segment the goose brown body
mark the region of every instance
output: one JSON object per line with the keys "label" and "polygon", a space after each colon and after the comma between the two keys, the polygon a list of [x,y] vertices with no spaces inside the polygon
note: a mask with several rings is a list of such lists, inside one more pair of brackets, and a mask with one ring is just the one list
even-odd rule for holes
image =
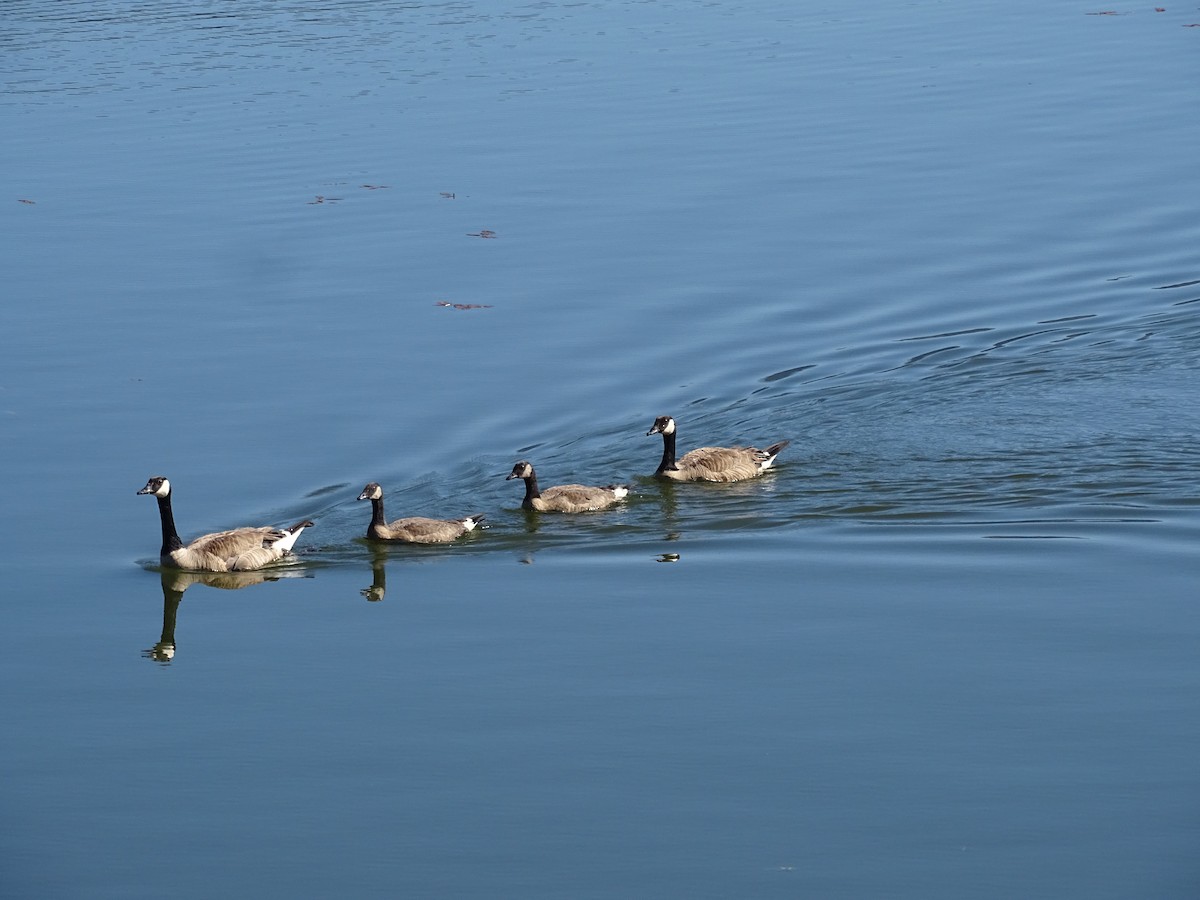
{"label": "goose brown body", "polygon": [[676,459],[676,422],[671,416],[659,416],[646,435],[661,434],[664,442],[664,452],[655,476],[678,481],[736,482],[759,476],[771,467],[776,457],[791,441],[786,440],[775,443],[764,449],[752,447],[703,447],[695,449]]}
{"label": "goose brown body", "polygon": [[601,487],[575,484],[560,485],[541,490],[533,467],[528,461],[518,461],[506,480],[521,478],[525,483],[526,492],[521,505],[524,509],[542,512],[563,512],[570,513],[601,510],[613,505],[627,496],[629,489],[627,485],[614,484]]}
{"label": "goose brown body", "polygon": [[372,519],[367,530],[367,538],[371,540],[410,543],[444,543],[452,541],[473,530],[485,518],[481,513],[459,519],[440,519],[421,517],[408,517],[386,522],[383,505],[383,492],[380,484],[372,482],[366,485],[358,499],[372,501]]}
{"label": "goose brown body", "polygon": [[269,526],[239,528],[203,535],[184,545],[176,530],[171,503],[171,484],[164,476],[153,476],[137,494],[153,494],[158,501],[163,541],[160,551],[160,563],[166,567],[195,571],[215,572],[248,571],[261,568],[289,555],[302,530],[315,524],[307,519],[289,528],[277,528]]}

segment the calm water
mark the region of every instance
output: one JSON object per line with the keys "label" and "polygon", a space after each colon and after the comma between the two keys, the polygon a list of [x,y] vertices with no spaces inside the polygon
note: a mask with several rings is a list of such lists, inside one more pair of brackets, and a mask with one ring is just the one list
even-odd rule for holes
{"label": "calm water", "polygon": [[[1200,888],[1199,666],[1200,184],[1195,175],[1196,9],[1045,8],[1045,4],[547,3],[8,3],[0,5],[0,251],[7,300],[0,309],[0,495],[6,515],[0,895],[13,898],[266,897],[1195,897]],[[316,518],[292,564],[237,580],[160,575],[155,504],[133,494],[152,473],[171,476],[181,532]],[[663,412],[680,420],[680,447],[793,440],[774,474],[735,486],[658,485],[651,478],[662,444],[643,432]],[[354,500],[367,480],[384,484],[389,515],[487,513],[491,528],[450,547],[373,550],[360,541],[370,512]],[[505,473],[529,457],[544,483],[630,481],[636,493],[616,511],[575,517],[527,517]]]}

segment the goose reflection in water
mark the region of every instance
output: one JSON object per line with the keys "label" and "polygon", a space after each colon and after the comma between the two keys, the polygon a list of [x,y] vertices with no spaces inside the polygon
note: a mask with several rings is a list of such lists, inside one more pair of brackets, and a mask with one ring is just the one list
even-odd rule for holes
{"label": "goose reflection in water", "polygon": [[160,639],[150,648],[141,652],[143,657],[164,665],[168,664],[174,659],[176,651],[175,633],[178,608],[185,592],[193,585],[198,583],[214,588],[225,590],[237,590],[287,577],[309,577],[301,570],[283,572],[278,570],[213,573],[176,571],[164,569],[160,572],[163,598],[163,621]]}
{"label": "goose reflection in water", "polygon": [[361,590],[360,594],[370,602],[378,602],[384,599],[386,592],[386,562],[388,558],[387,551],[376,546],[372,546],[372,556],[371,563],[373,580],[370,586]]}

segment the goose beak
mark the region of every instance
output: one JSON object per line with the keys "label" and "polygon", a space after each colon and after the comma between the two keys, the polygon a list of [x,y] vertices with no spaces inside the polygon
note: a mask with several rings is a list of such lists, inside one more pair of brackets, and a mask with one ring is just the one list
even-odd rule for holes
{"label": "goose beak", "polygon": [[651,427],[651,429],[646,432],[646,437],[661,432],[657,424],[656,424]]}
{"label": "goose beak", "polygon": [[511,480],[520,477],[517,472],[514,471],[506,476],[505,480]]}
{"label": "goose beak", "polygon": [[142,495],[152,493],[152,487],[148,484],[136,492],[136,495]]}
{"label": "goose beak", "polygon": [[357,499],[361,501],[369,499],[368,493],[365,491],[359,495]]}

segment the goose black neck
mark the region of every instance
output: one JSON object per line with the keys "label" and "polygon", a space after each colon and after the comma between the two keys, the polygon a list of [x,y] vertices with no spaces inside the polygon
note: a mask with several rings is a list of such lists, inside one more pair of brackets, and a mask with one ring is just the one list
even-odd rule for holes
{"label": "goose black neck", "polygon": [[162,554],[168,554],[183,547],[183,543],[179,537],[174,522],[171,501],[171,496],[168,492],[166,496],[157,498],[160,515],[162,534]]}
{"label": "goose black neck", "polygon": [[536,474],[532,474],[523,479],[525,484],[525,496],[521,505],[526,508],[532,508],[532,501],[541,496],[537,480]]}
{"label": "goose black neck", "polygon": [[386,524],[384,512],[383,498],[371,499],[372,507],[372,513],[371,526],[381,526]]}
{"label": "goose black neck", "polygon": [[664,448],[662,459],[655,473],[657,475],[676,468],[676,433],[673,431],[669,433],[665,432],[662,433]]}

